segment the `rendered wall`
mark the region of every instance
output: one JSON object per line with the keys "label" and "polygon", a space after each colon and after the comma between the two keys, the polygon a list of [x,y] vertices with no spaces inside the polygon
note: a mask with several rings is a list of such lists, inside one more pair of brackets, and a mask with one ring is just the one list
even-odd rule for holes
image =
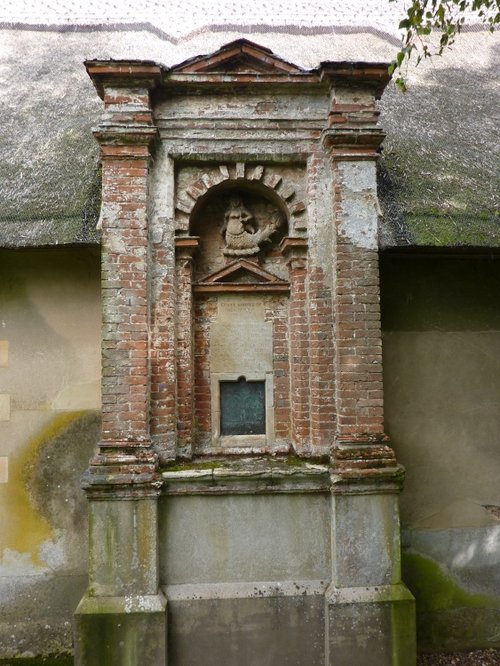
{"label": "rendered wall", "polygon": [[403,576],[417,600],[418,641],[420,648],[459,648],[500,645],[500,501],[499,478],[500,412],[500,311],[498,307],[500,288],[500,259],[492,256],[432,256],[407,255],[384,255],[381,263],[384,369],[387,429],[397,454],[407,471],[406,482],[401,497],[401,513],[403,529]]}
{"label": "rendered wall", "polygon": [[[498,469],[500,321],[496,305],[500,284],[499,261],[491,258],[384,256],[381,263],[387,427],[408,475],[402,498],[404,579],[417,597],[420,648],[480,645],[498,645],[499,581]],[[47,653],[71,649],[71,615],[85,586],[86,505],[78,482],[98,437],[96,401],[87,397],[98,376],[99,318],[98,258],[89,250],[59,250],[1,253],[2,336],[0,378],[1,394],[10,396],[9,419],[1,422],[0,456],[4,481],[8,459],[8,482],[0,484],[1,591],[0,656]],[[52,462],[58,458],[56,480]]]}
{"label": "rendered wall", "polygon": [[79,481],[99,436],[100,330],[99,257],[97,251],[54,249],[45,251],[5,251],[0,254],[0,593],[2,612],[0,618],[0,657],[27,656],[64,652],[72,650],[71,620],[73,612],[86,584],[87,506]]}

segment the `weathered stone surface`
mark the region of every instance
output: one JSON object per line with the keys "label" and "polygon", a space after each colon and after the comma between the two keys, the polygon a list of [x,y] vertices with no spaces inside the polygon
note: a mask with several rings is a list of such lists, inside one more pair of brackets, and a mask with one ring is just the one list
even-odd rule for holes
{"label": "weathered stone surface", "polygon": [[158,590],[157,552],[157,528],[156,499],[142,499],[140,500],[102,500],[90,503],[89,530],[89,591],[96,596],[154,595]]}
{"label": "weathered stone surface", "polygon": [[248,495],[234,496],[228,487],[225,496],[212,497],[200,496],[170,496],[162,499],[160,516],[161,566],[161,577],[163,584],[293,580],[326,579],[330,573],[328,510],[329,499],[326,495],[297,494],[252,496]]}
{"label": "weathered stone surface", "polygon": [[332,545],[332,578],[336,587],[356,587],[398,584],[401,580],[398,502],[397,494],[389,494],[382,496],[369,494],[360,496],[333,496],[332,501],[332,533],[336,535]]}
{"label": "weathered stone surface", "polygon": [[[276,591],[262,595],[291,597],[283,609],[283,632],[274,636],[278,644],[287,642],[297,622],[296,607],[302,596],[322,595],[329,578],[337,592],[328,597],[327,647],[339,640],[331,620],[353,588],[384,586],[385,594],[356,599],[366,617],[382,618],[396,613],[391,596],[401,596],[397,499],[402,472],[383,432],[380,323],[376,228],[378,215],[374,162],[382,135],[373,106],[389,77],[382,65],[322,65],[322,71],[307,74],[256,45],[240,39],[209,56],[196,58],[167,72],[150,62],[87,61],[86,65],[106,108],[97,132],[103,161],[103,429],[98,453],[92,460],[85,484],[91,501],[89,591],[76,616],[86,612],[86,624],[99,623],[100,606],[112,595],[155,596],[160,578],[172,593],[188,595],[191,618],[205,611],[195,586],[210,586],[200,594],[217,599],[213,614],[244,613],[251,582],[276,581]],[[161,537],[157,544],[156,495],[161,487],[155,463],[159,452],[165,460],[168,448],[154,450],[169,416],[173,457],[188,458],[195,454],[298,453],[305,458],[332,453],[331,506],[325,493],[325,471],[300,463],[294,470],[263,462],[229,467],[209,463],[210,473],[197,469],[164,471],[167,486],[160,516]],[[226,431],[222,381],[261,381],[263,406],[258,426]],[[159,165],[168,166],[170,203],[157,209],[148,206],[153,139],[162,142]],[[228,651],[242,651],[258,640],[259,654],[267,651],[251,615],[269,616],[269,606],[254,592],[246,630],[229,636]],[[149,365],[149,349],[167,348],[167,335],[174,344],[175,373],[171,386],[159,382],[158,357]],[[400,632],[384,625],[375,639],[385,661],[397,662]],[[290,221],[294,211],[306,212],[303,195],[310,197],[312,216],[299,230]],[[167,259],[174,274],[162,304],[160,282],[169,272],[155,264]],[[166,93],[155,114],[153,90],[161,85]],[[265,108],[260,104],[269,83],[277,87]],[[311,119],[302,119],[302,98],[314,108]],[[242,104],[229,103],[234,86],[240,87]],[[108,644],[114,626],[103,620],[104,641]],[[188,644],[202,651],[204,643],[191,635]],[[76,655],[82,666],[94,658],[81,651]],[[173,212],[176,237],[165,233]],[[153,174],[154,192],[163,192],[158,174]],[[150,331],[149,304],[153,301],[155,322]],[[349,652],[356,661],[358,645],[354,640]],[[249,403],[240,406],[240,420],[244,420]],[[163,393],[171,392],[169,404],[159,402]],[[167,253],[175,243],[175,264]],[[221,633],[217,619],[212,632]],[[410,593],[405,598],[411,615]]]}
{"label": "weathered stone surface", "polygon": [[121,666],[125,663],[135,666],[139,666],[146,661],[154,666],[162,666],[167,663],[166,650],[166,600],[161,594],[150,596],[146,595],[121,597],[106,596],[102,597],[90,597],[84,596],[75,613],[76,638],[75,643],[75,662],[91,666],[101,666],[103,662],[112,666]]}
{"label": "weathered stone surface", "polygon": [[263,299],[253,296],[249,301],[248,297],[226,296],[218,298],[218,311],[211,328],[210,351],[211,371],[215,373],[252,374],[264,374],[272,370],[272,323],[265,320],[265,305]]}
{"label": "weathered stone surface", "polygon": [[257,584],[244,596],[236,596],[234,587],[222,598],[206,596],[200,598],[201,588],[193,588],[193,598],[176,598],[168,601],[172,620],[169,626],[169,665],[181,666],[185,664],[214,666],[227,663],[243,663],[252,666],[287,664],[298,666],[319,666],[324,664],[323,607],[324,602],[321,594],[310,595],[298,583],[292,595],[278,585],[269,593],[263,593],[262,585]]}
{"label": "weathered stone surface", "polygon": [[389,664],[398,664],[412,666],[416,665],[415,606],[413,597],[404,585],[361,587],[338,589],[330,586],[326,596],[326,622],[327,630],[325,663],[331,666],[349,666],[353,664],[361,666],[385,666]]}

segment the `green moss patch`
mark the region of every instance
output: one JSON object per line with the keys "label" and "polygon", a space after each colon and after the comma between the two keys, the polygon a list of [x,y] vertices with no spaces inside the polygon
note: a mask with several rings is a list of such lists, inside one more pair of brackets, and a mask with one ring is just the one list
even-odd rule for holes
{"label": "green moss patch", "polygon": [[475,594],[461,588],[453,578],[445,573],[435,561],[414,553],[405,553],[402,558],[403,570],[403,579],[416,598],[417,618],[417,642],[420,650],[434,650],[443,649],[462,650],[480,647],[500,647],[500,599],[481,594]]}
{"label": "green moss patch", "polygon": [[53,656],[29,658],[18,658],[0,659],[0,666],[73,666],[73,655],[60,655],[58,656]]}
{"label": "green moss patch", "polygon": [[270,466],[286,466],[299,468],[304,466],[309,463],[319,464],[326,464],[328,461],[322,458],[306,459],[291,455],[293,456],[268,457],[262,456],[254,458],[234,459],[206,459],[193,461],[177,462],[163,466],[160,472],[168,472],[217,469],[220,468],[236,469],[254,464],[267,464]]}
{"label": "green moss patch", "polygon": [[417,603],[421,611],[425,611],[467,606],[478,607],[500,607],[500,600],[489,596],[469,593],[461,588],[451,577],[446,575],[436,562],[423,556],[411,553],[407,553],[402,555],[404,581],[417,599]]}

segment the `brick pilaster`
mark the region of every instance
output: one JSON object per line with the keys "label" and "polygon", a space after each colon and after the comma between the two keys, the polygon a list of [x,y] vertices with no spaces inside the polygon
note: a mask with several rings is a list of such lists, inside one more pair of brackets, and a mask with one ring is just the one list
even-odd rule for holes
{"label": "brick pilaster", "polygon": [[272,296],[266,304],[266,320],[271,321],[273,325],[273,362],[274,384],[274,414],[275,420],[274,425],[275,437],[277,441],[288,441],[290,437],[290,372],[289,353],[290,347],[289,332],[288,299],[284,299],[280,296]]}
{"label": "brick pilaster", "polygon": [[379,296],[378,251],[356,248],[350,243],[339,240],[337,247],[336,274],[336,288],[334,307],[336,325],[337,361],[338,380],[336,393],[338,409],[337,426],[337,437],[342,440],[380,437],[383,433],[383,404],[382,359]]}
{"label": "brick pilaster", "polygon": [[94,133],[100,144],[103,176],[101,221],[102,227],[102,434],[98,453],[91,461],[88,481],[90,490],[103,486],[126,489],[150,486],[156,476],[156,457],[150,446],[149,419],[150,374],[149,369],[149,331],[148,230],[147,199],[150,153],[150,146],[157,134],[150,107],[149,90],[159,75],[159,69],[151,64],[125,68],[118,63],[87,63],[87,68],[106,105],[101,123]]}
{"label": "brick pilaster", "polygon": [[314,267],[309,270],[309,311],[310,341],[309,345],[310,375],[310,388],[311,448],[311,454],[321,455],[329,450],[335,432],[334,368],[332,289],[328,284],[322,268]]}
{"label": "brick pilaster", "polygon": [[[378,214],[375,167],[379,147],[385,135],[377,124],[378,114],[375,103],[388,79],[386,70],[374,65],[358,69],[339,64],[323,74],[329,76],[332,87],[330,116],[322,138],[324,147],[331,154],[334,185],[333,209],[336,228],[334,292],[333,296],[336,376],[335,393],[337,426],[332,454],[335,473],[345,480],[368,478],[381,473],[399,478],[402,473],[384,432],[383,409],[382,348],[379,297],[378,244],[377,236]],[[365,85],[364,94],[355,91],[356,78]]]}

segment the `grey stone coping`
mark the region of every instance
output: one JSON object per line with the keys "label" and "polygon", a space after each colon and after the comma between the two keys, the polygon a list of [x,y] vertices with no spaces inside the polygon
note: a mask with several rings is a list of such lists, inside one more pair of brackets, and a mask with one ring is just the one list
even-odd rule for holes
{"label": "grey stone coping", "polygon": [[223,599],[256,598],[295,596],[311,596],[324,595],[329,582],[325,580],[294,580],[292,581],[268,581],[246,582],[176,584],[163,586],[163,591],[169,601],[178,601],[202,599]]}
{"label": "grey stone coping", "polygon": [[164,494],[171,495],[198,494],[241,494],[315,492],[326,492],[330,490],[330,477],[328,465],[294,459],[251,458],[241,459],[233,461],[224,461],[218,460],[175,466],[162,472]]}

